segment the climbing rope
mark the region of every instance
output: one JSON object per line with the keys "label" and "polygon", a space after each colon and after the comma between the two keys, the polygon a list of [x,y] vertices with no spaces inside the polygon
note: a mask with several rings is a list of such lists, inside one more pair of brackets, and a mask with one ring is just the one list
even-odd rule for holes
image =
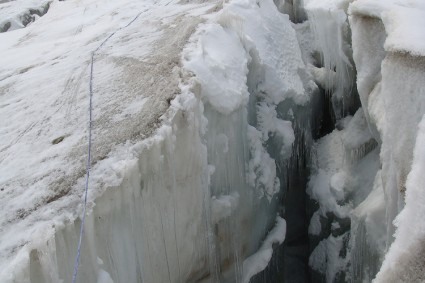
{"label": "climbing rope", "polygon": [[104,40],[101,43],[91,54],[90,68],[89,91],[89,117],[88,140],[88,154],[86,167],[86,171],[85,188],[84,195],[83,212],[80,230],[78,245],[77,250],[77,254],[75,260],[72,279],[72,283],[76,283],[78,273],[81,254],[81,249],[82,241],[84,233],[84,229],[86,216],[87,200],[89,181],[91,165],[92,134],[92,127],[93,123],[92,119],[93,103],[93,75],[94,61],[96,53],[109,39],[119,31],[131,25],[135,21],[136,21],[143,12],[148,11],[146,9],[135,16],[128,24],[124,26],[119,28],[112,33]]}

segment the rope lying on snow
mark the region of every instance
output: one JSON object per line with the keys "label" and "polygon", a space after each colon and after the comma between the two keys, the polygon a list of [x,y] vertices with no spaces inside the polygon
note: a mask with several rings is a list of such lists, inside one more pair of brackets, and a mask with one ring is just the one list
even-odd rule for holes
{"label": "rope lying on snow", "polygon": [[83,208],[83,212],[80,231],[76,257],[75,260],[73,274],[72,279],[72,283],[76,283],[79,268],[79,264],[81,255],[81,248],[84,231],[85,222],[86,214],[87,200],[89,181],[91,165],[91,159],[92,137],[92,113],[93,109],[92,105],[93,91],[93,69],[95,56],[97,51],[114,35],[119,31],[131,25],[135,21],[136,21],[143,12],[148,11],[146,9],[135,16],[128,24],[124,26],[119,28],[112,33],[104,40],[101,43],[91,54],[90,70],[89,89],[89,117],[88,140],[88,154],[86,168],[86,172],[85,187]]}

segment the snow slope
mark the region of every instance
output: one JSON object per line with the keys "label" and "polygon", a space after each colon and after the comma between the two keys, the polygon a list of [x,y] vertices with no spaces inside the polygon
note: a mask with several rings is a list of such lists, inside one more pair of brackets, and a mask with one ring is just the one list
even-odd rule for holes
{"label": "snow slope", "polygon": [[11,270],[24,261],[32,247],[52,236],[57,225],[74,220],[80,211],[81,197],[83,187],[82,180],[87,147],[89,62],[91,53],[108,35],[134,18],[139,13],[143,13],[131,26],[118,32],[99,52],[95,58],[94,73],[93,137],[94,167],[89,196],[91,202],[107,188],[119,184],[123,179],[119,162],[115,159],[119,151],[117,145],[127,142],[127,149],[138,140],[148,137],[161,125],[161,117],[169,107],[171,101],[180,91],[179,54],[200,20],[199,16],[214,8],[215,3],[195,4],[180,4],[168,1],[111,1],[99,3],[90,1],[78,1],[52,2],[48,13],[26,28],[1,34],[0,84],[1,98],[0,128],[2,138],[0,142],[1,190],[0,204],[5,212],[0,215],[0,260],[3,282],[13,277]]}

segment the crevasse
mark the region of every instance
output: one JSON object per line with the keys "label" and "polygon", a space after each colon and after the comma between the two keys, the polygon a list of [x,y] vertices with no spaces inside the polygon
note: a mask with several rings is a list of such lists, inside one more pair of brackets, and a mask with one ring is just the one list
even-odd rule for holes
{"label": "crevasse", "polygon": [[[411,232],[407,218],[421,223],[421,214],[415,211],[424,195],[419,188],[422,182],[425,98],[423,75],[425,71],[424,51],[409,50],[393,41],[392,26],[385,9],[405,20],[404,8],[392,4],[384,7],[376,1],[276,1],[234,0],[226,3],[199,25],[183,51],[178,69],[180,81],[179,93],[161,119],[162,126],[149,138],[131,145],[117,145],[117,159],[111,169],[121,182],[109,185],[103,194],[95,196],[87,218],[79,277],[80,282],[331,282],[407,282],[423,280],[423,228],[421,224]],[[70,282],[80,224],[77,220],[58,223],[28,249],[21,249],[1,282]],[[94,178],[109,178],[96,175],[100,162],[93,168]]]}
{"label": "crevasse", "polygon": [[[275,248],[284,241],[286,226],[284,218],[289,219],[288,243],[294,242],[301,232],[304,239],[300,246],[291,244],[284,249],[302,249],[307,252],[306,214],[296,215],[305,208],[290,204],[290,200],[300,198],[305,201],[305,192],[301,181],[296,178],[299,170],[305,170],[315,122],[312,116],[312,105],[317,89],[305,67],[295,32],[288,17],[278,12],[272,1],[232,1],[205,23],[200,25],[182,54],[181,94],[171,102],[171,107],[163,118],[163,125],[154,136],[131,147],[122,149],[126,157],[113,167],[123,181],[96,198],[86,224],[84,243],[78,280],[82,282],[246,282],[267,267]],[[58,225],[54,236],[31,251],[28,258],[22,258],[9,282],[56,282],[70,280],[80,222],[75,222]],[[299,264],[288,259],[288,268]],[[226,50],[216,43],[226,43]],[[292,191],[293,185],[299,183],[300,187]],[[302,262],[300,267],[306,270],[306,262]]]}
{"label": "crevasse", "polygon": [[[418,162],[413,161],[415,140],[419,139],[418,126],[424,112],[423,80],[418,78],[424,75],[423,54],[417,51],[421,43],[412,40],[415,30],[408,13],[419,13],[423,7],[418,1],[401,8],[395,1],[384,4],[377,1],[336,1],[306,1],[306,9],[326,71],[324,80],[316,74],[321,74],[313,67],[316,81],[327,87],[326,82],[339,76],[332,73],[333,68],[338,73],[338,66],[350,62],[355,64],[358,91],[361,107],[353,116],[349,115],[337,121],[336,128],[332,133],[318,140],[315,146],[316,160],[308,190],[309,194],[320,206],[311,219],[309,230],[313,250],[309,261],[313,276],[312,282],[412,282],[422,277],[420,270],[424,263],[416,258],[419,251],[411,255],[402,251],[409,247],[421,245],[418,237],[414,244],[407,244],[405,231],[408,220],[401,221],[401,217],[414,207],[421,207],[404,198],[409,195],[408,180],[415,177],[412,165],[419,167]],[[322,28],[330,22],[341,23],[332,25],[336,30]],[[401,34],[400,29],[409,26],[413,31]],[[417,190],[418,183],[410,183],[412,194]],[[346,95],[357,95],[356,92],[345,92]],[[405,262],[410,262],[414,268],[407,267]],[[333,103],[334,112],[340,111]],[[338,79],[339,83],[346,84],[344,80]],[[348,51],[352,50],[352,59]],[[332,47],[326,46],[332,42]],[[395,40],[396,33],[399,38]]]}

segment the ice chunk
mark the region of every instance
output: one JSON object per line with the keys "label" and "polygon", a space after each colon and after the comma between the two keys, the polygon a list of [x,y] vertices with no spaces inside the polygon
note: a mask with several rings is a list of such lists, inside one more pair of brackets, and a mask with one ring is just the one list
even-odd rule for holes
{"label": "ice chunk", "polygon": [[[186,68],[192,71],[200,82],[202,86],[201,95],[218,111],[225,114],[229,114],[247,103],[249,94],[246,83],[248,58],[247,54],[236,32],[230,29],[226,29],[218,24],[208,24],[198,31],[200,38],[196,43],[191,43],[196,46],[189,46],[185,55],[186,63]],[[226,45],[226,50],[221,47]]]}

